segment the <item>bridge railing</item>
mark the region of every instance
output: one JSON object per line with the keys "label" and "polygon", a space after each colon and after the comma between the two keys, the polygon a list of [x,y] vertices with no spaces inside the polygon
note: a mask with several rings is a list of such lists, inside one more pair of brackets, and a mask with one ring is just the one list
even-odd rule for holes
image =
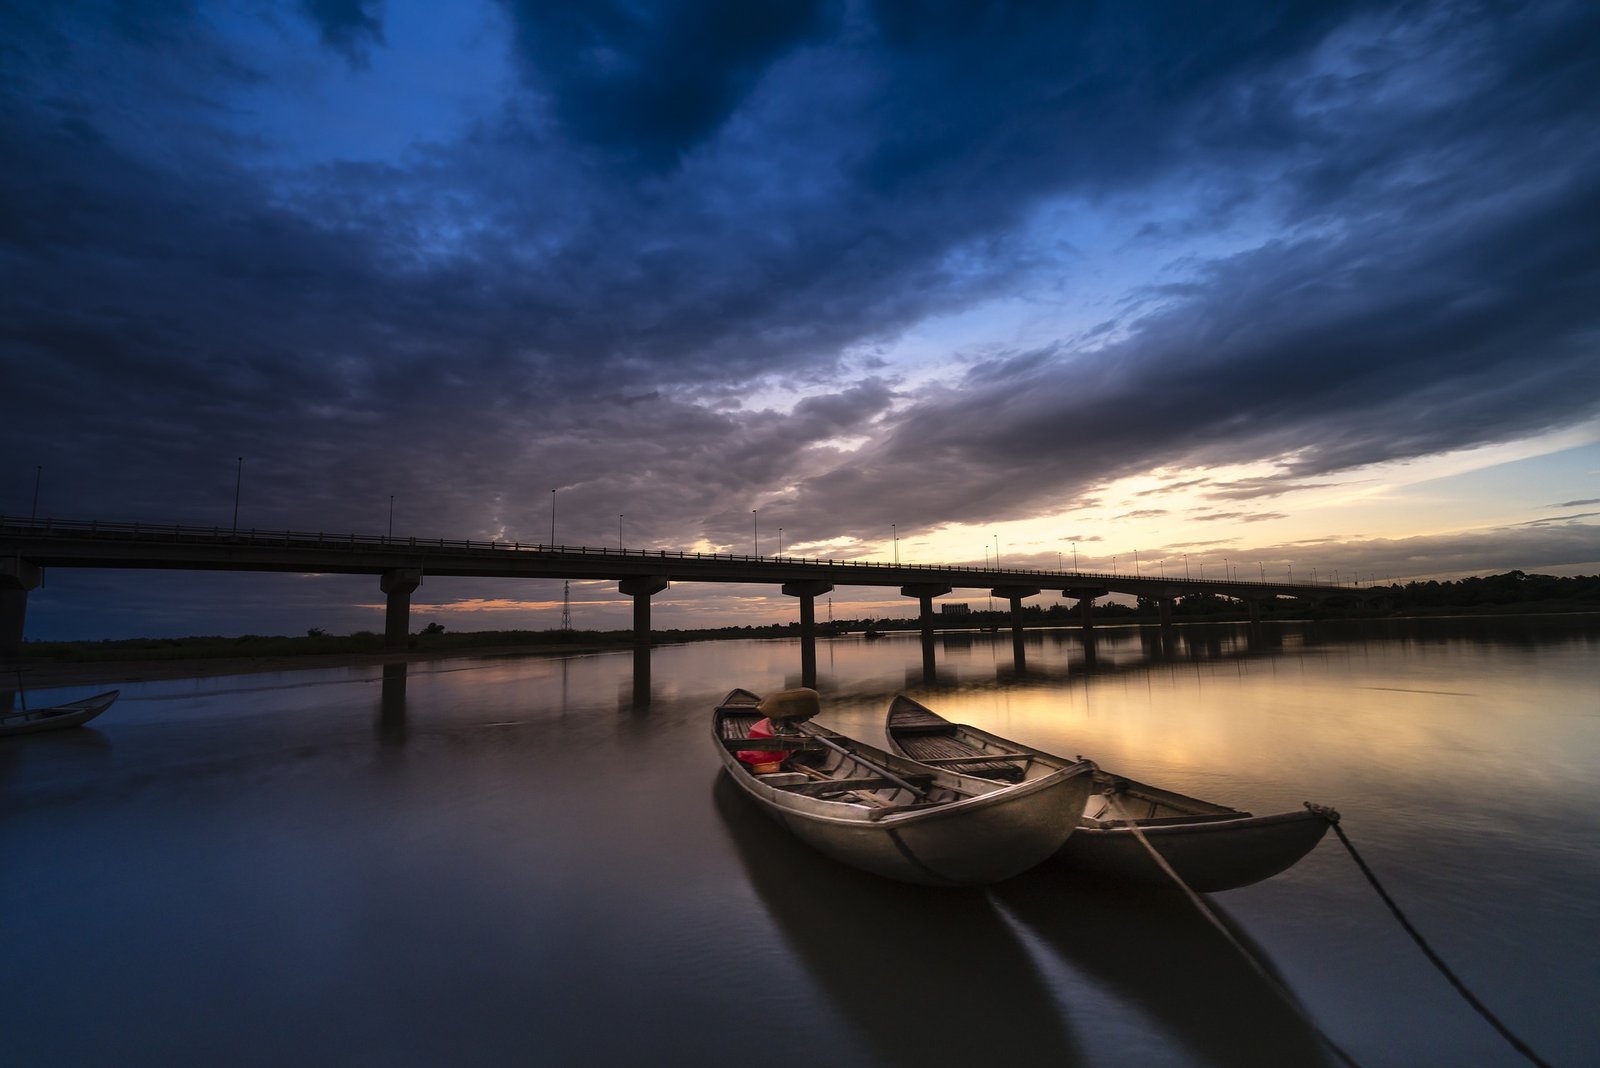
{"label": "bridge railing", "polygon": [[144,543],[234,545],[331,551],[436,550],[482,554],[526,553],[676,560],[724,561],[793,567],[888,569],[932,575],[963,573],[1050,580],[1051,587],[1078,582],[1089,584],[1105,580],[1176,584],[1186,588],[1221,589],[1247,586],[1355,589],[1330,582],[1279,582],[1176,578],[1116,572],[1091,572],[953,564],[921,564],[779,555],[763,556],[656,549],[635,549],[405,536],[210,527],[188,525],[0,516],[0,535],[140,541]]}

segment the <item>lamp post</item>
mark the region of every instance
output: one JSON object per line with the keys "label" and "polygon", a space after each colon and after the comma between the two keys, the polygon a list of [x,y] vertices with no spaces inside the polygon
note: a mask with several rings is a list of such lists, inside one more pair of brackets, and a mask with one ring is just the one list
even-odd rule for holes
{"label": "lamp post", "polygon": [[555,544],[556,516],[556,489],[552,488],[551,493],[551,521],[550,544],[553,548]]}
{"label": "lamp post", "polygon": [[997,570],[999,566],[998,534],[996,532],[993,536],[995,545],[994,554],[994,565]]}
{"label": "lamp post", "polygon": [[781,559],[782,553],[782,541],[783,529],[781,526],[778,528],[777,557]]}
{"label": "lamp post", "polygon": [[1225,571],[1224,576],[1226,580],[1231,581],[1232,577],[1228,560],[1227,558],[1224,559]]}
{"label": "lamp post", "polygon": [[1133,550],[1133,554],[1135,562],[1135,571],[1136,577],[1139,577],[1140,573],[1138,554],[1137,550]]}
{"label": "lamp post", "polygon": [[30,518],[36,518],[40,487],[42,476],[42,465],[36,465],[36,478],[33,499],[32,508],[30,512]]}
{"label": "lamp post", "polygon": [[237,525],[241,486],[242,484],[242,456],[237,458],[236,475],[236,487],[233,518],[233,531],[237,533]]}
{"label": "lamp post", "polygon": [[891,524],[892,534],[894,564],[898,567],[898,547],[897,524]]}
{"label": "lamp post", "polygon": [[388,526],[387,537],[392,539],[393,533],[393,518],[394,496],[392,493],[389,497],[389,503]]}
{"label": "lamp post", "polygon": [[1191,579],[1187,554],[1183,554],[1185,566],[1185,572],[1186,580]]}
{"label": "lamp post", "polygon": [[1075,540],[1072,544],[1072,548],[1074,560],[1074,572],[1078,572],[1078,558]]}
{"label": "lamp post", "polygon": [[752,508],[753,534],[754,556],[759,559],[759,538],[758,511]]}
{"label": "lamp post", "polygon": [[619,524],[619,552],[624,551],[624,541],[623,528],[624,514],[620,512],[618,516]]}

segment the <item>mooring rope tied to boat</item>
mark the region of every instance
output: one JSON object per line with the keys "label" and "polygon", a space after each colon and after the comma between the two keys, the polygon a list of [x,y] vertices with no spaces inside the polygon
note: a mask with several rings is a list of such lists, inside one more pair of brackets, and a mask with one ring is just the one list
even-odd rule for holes
{"label": "mooring rope tied to boat", "polygon": [[1278,978],[1227,927],[1208,904],[1171,866],[1150,842],[1134,818],[1127,814],[1113,790],[1107,790],[1104,795],[1115,815],[1123,821],[1161,869],[1184,893],[1188,899],[1201,914],[1241,955],[1250,966],[1280,998],[1337,1057],[1350,1068],[1360,1068],[1359,1064],[1322,1029]]}
{"label": "mooring rope tied to boat", "polygon": [[1515,1049],[1532,1063],[1543,1068],[1552,1068],[1503,1023],[1468,989],[1464,983],[1432,948],[1399,907],[1358,852],[1341,826],[1338,814],[1310,802],[1304,802],[1307,808],[1327,818],[1332,829],[1367,880],[1409,936],[1463,998]]}
{"label": "mooring rope tied to boat", "polygon": [[[1237,939],[1199,894],[1185,882],[1150,842],[1134,818],[1127,814],[1111,789],[1104,793],[1111,809],[1122,820],[1160,868],[1183,892],[1200,913],[1209,921],[1281,998],[1346,1065],[1358,1068],[1357,1062],[1322,1030],[1279,979],[1267,969],[1252,951]],[[1387,892],[1351,842],[1341,826],[1339,814],[1331,808],[1306,801],[1305,807],[1325,819],[1368,881],[1410,937],[1464,999],[1516,1050],[1539,1068],[1552,1068],[1505,1025],[1474,995],[1430,946]]]}

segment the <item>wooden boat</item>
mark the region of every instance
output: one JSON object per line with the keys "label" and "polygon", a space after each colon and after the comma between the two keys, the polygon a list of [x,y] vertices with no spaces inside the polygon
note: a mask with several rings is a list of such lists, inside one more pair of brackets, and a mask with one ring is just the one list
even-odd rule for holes
{"label": "wooden boat", "polygon": [[[798,691],[776,694],[766,702],[752,692],[736,688],[715,708],[711,732],[728,775],[771,817],[816,849],[846,864],[904,882],[940,886],[985,885],[1022,873],[1055,853],[1079,823],[1093,780],[1092,763],[1059,761],[1009,784],[918,764],[798,718],[784,720],[775,709],[777,700]],[[737,756],[739,750],[780,751],[788,754],[777,771],[759,774]],[[779,732],[775,736],[751,738],[750,730],[770,714]]]}
{"label": "wooden boat", "polygon": [[112,690],[76,701],[38,709],[16,709],[0,712],[0,737],[11,735],[66,728],[82,725],[101,713],[118,698],[120,691]]}
{"label": "wooden boat", "polygon": [[[1196,891],[1211,892],[1246,886],[1283,872],[1311,850],[1322,837],[1335,813],[1317,807],[1261,816],[1145,784],[1095,768],[1095,794],[1079,819],[1079,825],[1048,866],[1094,873],[1101,877],[1136,884],[1171,886],[1171,881],[1128,825],[1130,819],[1179,876]],[[890,704],[885,729],[892,749],[932,768],[960,767],[965,774],[1005,782],[1019,781],[1035,769],[1074,766],[1075,762],[997,736],[969,725],[952,723],[902,694]]]}

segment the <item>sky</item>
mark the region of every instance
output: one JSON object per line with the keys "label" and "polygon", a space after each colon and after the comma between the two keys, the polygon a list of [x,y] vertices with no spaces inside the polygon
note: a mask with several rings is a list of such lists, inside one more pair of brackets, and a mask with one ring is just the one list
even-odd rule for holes
{"label": "sky", "polygon": [[[485,540],[548,541],[570,544],[775,553],[846,558],[1155,572],[1405,580],[1502,572],[1596,573],[1600,561],[1600,7],[1584,2],[1007,4],[300,0],[0,4],[0,373],[0,514],[224,525],[259,529],[386,533]],[[28,602],[30,639],[381,630],[375,578],[51,570]],[[464,630],[557,626],[565,593],[558,582],[430,579],[414,598],[413,620]],[[796,603],[767,588],[677,584],[654,601],[658,627],[785,622]],[[626,627],[629,607],[611,583],[579,583],[570,592],[575,627]],[[912,615],[917,605],[889,591],[836,589],[836,615]]]}

